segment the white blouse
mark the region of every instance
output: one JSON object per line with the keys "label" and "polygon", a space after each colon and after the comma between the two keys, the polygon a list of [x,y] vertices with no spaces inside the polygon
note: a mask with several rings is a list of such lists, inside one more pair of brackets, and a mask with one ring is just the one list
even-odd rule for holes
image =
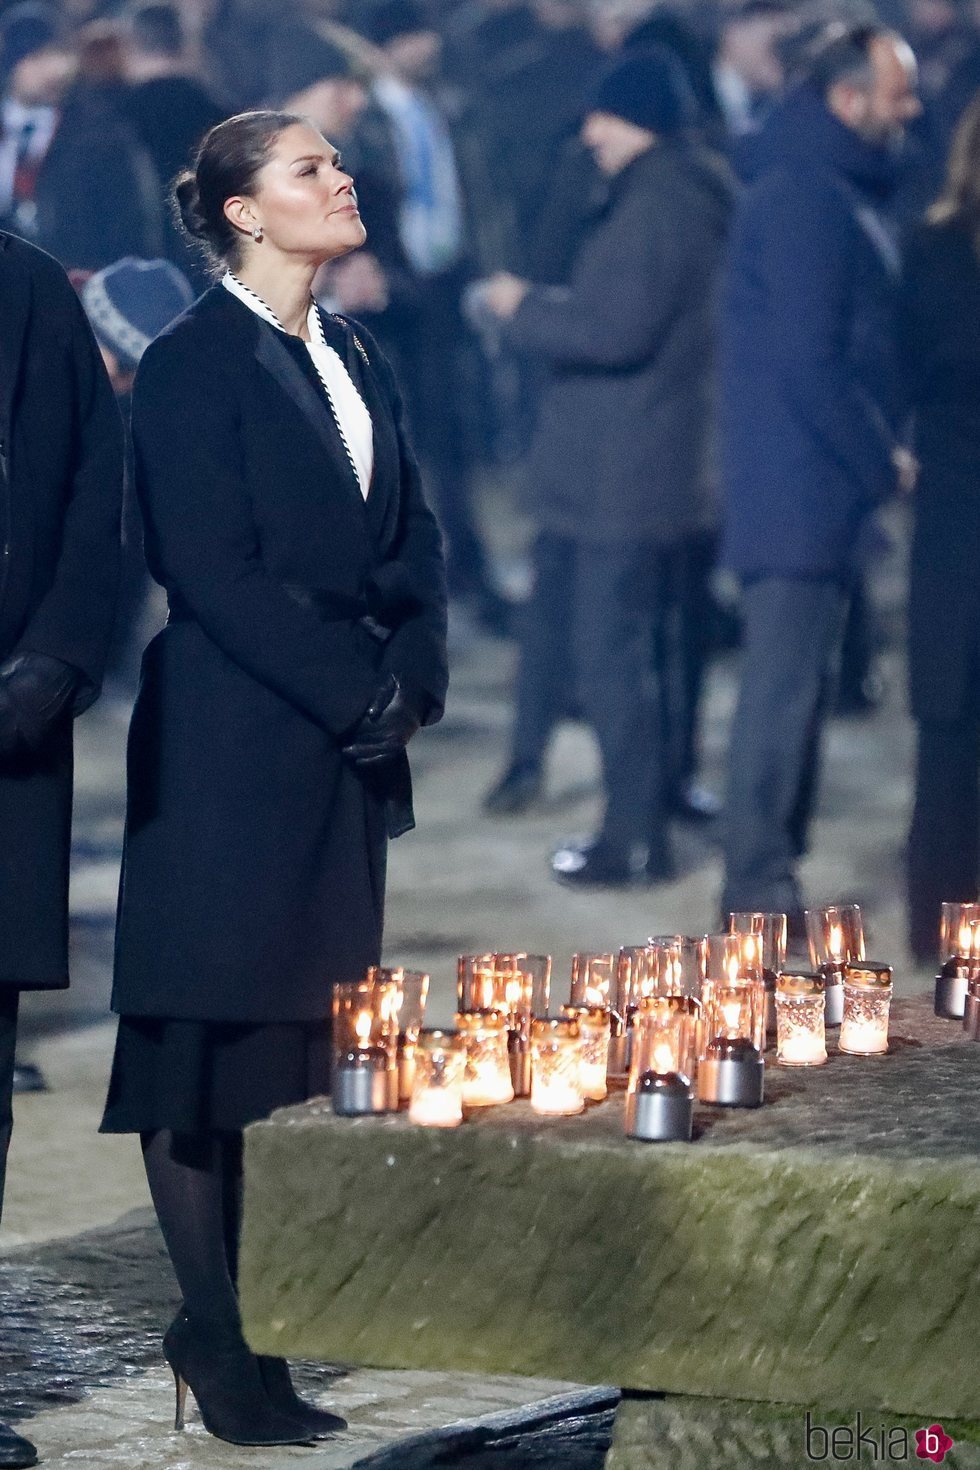
{"label": "white blouse", "polygon": [[[339,354],[326,341],[319,312],[315,302],[311,301],[307,322],[311,341],[304,343],[309,353],[328,398],[335,419],[364,498],[368,496],[373,471],[374,457],[373,425],[370,413]],[[285,334],[285,329],[274,313],[262,299],[239,281],[231,272],[226,272],[220,283],[260,317]]]}

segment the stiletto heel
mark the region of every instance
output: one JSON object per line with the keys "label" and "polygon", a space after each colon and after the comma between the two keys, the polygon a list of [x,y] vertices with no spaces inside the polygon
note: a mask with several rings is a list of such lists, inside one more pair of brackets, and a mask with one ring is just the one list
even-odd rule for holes
{"label": "stiletto heel", "polygon": [[177,1369],[172,1368],[175,1382],[175,1431],[182,1431],[185,1427],[185,1419],[187,1384]]}
{"label": "stiletto heel", "polygon": [[194,1396],[205,1428],[214,1436],[234,1444],[257,1446],[311,1444],[313,1436],[306,1424],[274,1407],[267,1394],[255,1355],[249,1351],[239,1331],[203,1330],[180,1313],[163,1337],[163,1352],[175,1378],[176,1394],[175,1429],[183,1429],[186,1394],[188,1386]]}

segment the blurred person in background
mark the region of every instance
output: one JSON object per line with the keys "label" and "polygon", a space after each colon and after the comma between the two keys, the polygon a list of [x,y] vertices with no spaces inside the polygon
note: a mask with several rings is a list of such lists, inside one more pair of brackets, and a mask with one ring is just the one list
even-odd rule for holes
{"label": "blurred person in background", "polygon": [[[12,1120],[12,1089],[20,992],[62,989],[68,985],[68,883],[73,774],[73,719],[98,697],[115,608],[123,453],[122,427],[100,355],[80,304],[60,267],[42,252],[10,235],[0,233],[0,521],[6,528],[0,567],[0,1214]],[[0,1466],[34,1466],[37,1452],[27,1440],[0,1424]]]}
{"label": "blurred person in background", "polygon": [[[195,292],[186,277],[168,260],[141,260],[130,257],[75,282],[125,422],[128,426],[131,393],[138,364],[150,342],[193,302]],[[122,560],[117,613],[107,661],[108,691],[131,702],[138,680],[140,658],[148,636],[144,636],[143,617],[150,585],[143,549],[143,527],[129,465],[124,492],[122,524]]]}
{"label": "blurred person in background", "polygon": [[[125,99],[125,112],[155,171],[160,197],[164,198],[174,177],[190,162],[203,135],[227,114],[191,68],[178,7],[163,0],[146,0],[125,12],[126,75],[130,84]],[[191,250],[168,209],[164,211],[163,245],[166,256],[193,280],[197,289],[203,289],[207,281],[199,259]]]}
{"label": "blurred person in background", "polygon": [[77,36],[78,72],[63,101],[56,130],[37,174],[35,194],[37,210],[36,241],[70,269],[97,270],[129,254],[151,259],[163,253],[164,194],[151,160],[128,116],[129,96],[122,36],[115,24],[95,21]]}
{"label": "blurred person in background", "polygon": [[0,226],[31,240],[37,233],[36,185],[38,173],[58,126],[59,106],[75,72],[75,58],[58,40],[59,16],[55,7],[36,0],[27,0],[0,15],[0,73],[3,91],[0,106]]}
{"label": "blurred person in background", "polygon": [[895,427],[899,411],[894,347],[899,258],[886,210],[897,179],[903,130],[918,113],[915,59],[903,39],[882,29],[868,27],[833,31],[814,55],[809,74],[774,111],[760,141],[759,175],[739,208],[729,263],[722,326],[722,450],[727,564],[743,581],[744,655],[739,700],[731,732],[722,909],[781,910],[801,919],[803,902],[796,874],[815,797],[820,735],[850,587],[876,505],[896,489],[899,476]]}
{"label": "blurred person in background", "polygon": [[939,905],[945,901],[975,901],[980,883],[980,578],[976,572],[980,562],[980,92],[962,118],[953,142],[945,189],[909,242],[901,301],[902,360],[915,419],[915,449],[921,468],[915,497],[909,615],[911,708],[918,730],[915,799],[909,840],[908,901],[910,948],[918,963],[935,961]]}
{"label": "blurred person in background", "polygon": [[797,26],[792,7],[783,0],[736,0],[723,8],[712,67],[714,86],[723,121],[728,153],[739,175],[751,174],[751,140],[758,132],[769,110],[783,89],[785,77],[780,45]]}
{"label": "blurred person in background", "polygon": [[366,35],[383,53],[385,71],[375,81],[372,94],[389,156],[395,160],[400,186],[399,230],[404,251],[416,279],[418,309],[397,347],[412,431],[446,539],[450,594],[469,603],[482,626],[494,634],[508,633],[511,608],[497,586],[474,506],[474,462],[477,433],[472,339],[462,317],[459,300],[469,277],[467,200],[453,136],[437,90],[442,41],[427,12],[413,0],[381,0],[365,16]]}
{"label": "blurred person in background", "polygon": [[527,473],[538,531],[534,549],[534,588],[526,616],[515,694],[516,714],[508,768],[486,801],[491,811],[515,811],[535,800],[542,786],[545,746],[575,687],[599,742],[606,804],[601,829],[591,840],[559,849],[553,860],[554,875],[570,885],[627,884],[639,875],[665,882],[674,872],[665,805],[665,767],[651,677],[652,571],[658,551],[678,546],[710,516],[715,289],[732,200],[727,169],[686,135],[695,107],[682,71],[668,52],[650,50],[612,65],[593,92],[582,135],[611,184],[608,205],[587,234],[566,287],[537,286],[505,274],[491,279],[484,288],[486,307],[504,321],[508,340],[547,363],[550,374]]}

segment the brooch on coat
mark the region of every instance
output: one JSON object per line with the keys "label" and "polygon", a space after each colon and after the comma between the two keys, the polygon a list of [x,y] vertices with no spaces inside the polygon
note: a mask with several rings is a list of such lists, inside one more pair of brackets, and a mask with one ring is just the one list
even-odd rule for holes
{"label": "brooch on coat", "polygon": [[363,344],[355,331],[351,328],[349,323],[342,317],[335,315],[334,319],[344,328],[351,331],[355,347],[365,364],[370,365],[370,360],[366,350]]}

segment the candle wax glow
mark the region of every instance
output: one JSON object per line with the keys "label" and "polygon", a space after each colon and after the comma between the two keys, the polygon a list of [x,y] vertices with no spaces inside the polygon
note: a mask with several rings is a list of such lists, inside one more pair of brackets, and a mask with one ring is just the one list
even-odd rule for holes
{"label": "candle wax glow", "polygon": [[468,1106],[486,1106],[506,1103],[513,1100],[514,1094],[508,1065],[503,1074],[494,1057],[475,1061],[471,1058],[467,1065],[467,1074],[463,1086],[463,1101]]}
{"label": "candle wax glow", "polygon": [[581,1112],[584,1106],[581,1090],[560,1078],[544,1081],[533,1075],[532,1080],[531,1106],[534,1111],[547,1115],[569,1115]]}
{"label": "candle wax glow", "polygon": [[828,1059],[824,1041],[818,1034],[796,1033],[779,1042],[777,1057],[778,1062],[789,1065],[810,1065],[823,1063]]}
{"label": "candle wax glow", "polygon": [[412,1097],[408,1115],[410,1121],[424,1126],[441,1127],[455,1127],[462,1121],[462,1112],[458,1090],[446,1088],[427,1088],[419,1091]]}
{"label": "candle wax glow", "polygon": [[586,1098],[593,1101],[602,1101],[607,1095],[607,1066],[601,1063],[583,1062],[580,1067],[580,1076],[583,1092]]}
{"label": "candle wax glow", "polygon": [[887,1018],[880,1023],[872,1021],[855,1021],[845,1017],[841,1027],[839,1042],[839,1050],[863,1054],[873,1054],[886,1052],[888,1048],[887,1035]]}

